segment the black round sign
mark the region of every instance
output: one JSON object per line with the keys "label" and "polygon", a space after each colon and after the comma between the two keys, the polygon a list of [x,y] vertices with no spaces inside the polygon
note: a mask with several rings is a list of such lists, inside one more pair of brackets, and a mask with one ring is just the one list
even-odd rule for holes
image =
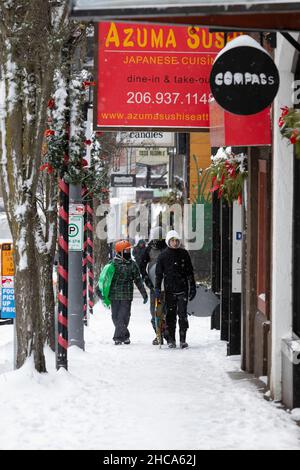
{"label": "black round sign", "polygon": [[277,68],[269,54],[258,48],[247,46],[237,46],[221,53],[213,65],[210,77],[210,83],[212,94],[219,105],[226,110],[234,114],[243,115],[249,115],[258,113],[270,105],[273,101],[278,91],[280,79]]}

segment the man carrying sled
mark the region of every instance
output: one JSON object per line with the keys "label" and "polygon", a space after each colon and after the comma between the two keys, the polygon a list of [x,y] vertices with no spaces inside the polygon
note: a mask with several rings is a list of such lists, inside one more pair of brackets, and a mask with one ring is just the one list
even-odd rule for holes
{"label": "man carrying sled", "polygon": [[177,232],[173,230],[167,233],[166,239],[167,249],[160,254],[157,261],[156,270],[155,297],[159,300],[161,296],[161,289],[162,281],[164,281],[166,312],[166,320],[169,338],[168,345],[171,348],[176,348],[176,341],[175,336],[177,320],[177,315],[179,320],[179,327],[180,345],[181,349],[189,347],[186,341],[186,333],[189,326],[187,316],[187,306],[188,300],[192,300],[196,294],[196,287],[192,263],[188,251],[180,247],[180,238]]}

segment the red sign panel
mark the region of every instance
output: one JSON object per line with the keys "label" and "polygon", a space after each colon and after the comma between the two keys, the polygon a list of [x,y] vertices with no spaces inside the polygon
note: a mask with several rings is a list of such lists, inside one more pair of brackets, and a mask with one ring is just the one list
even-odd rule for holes
{"label": "red sign panel", "polygon": [[[98,71],[95,124],[96,129],[123,128],[192,129],[209,128],[209,107],[210,93],[209,78],[212,65],[217,54],[224,46],[224,33],[209,33],[208,29],[195,27],[167,26],[107,22],[99,23],[97,35],[98,51]],[[240,33],[233,33],[231,39]]]}
{"label": "red sign panel", "polygon": [[234,146],[238,147],[249,146],[266,146],[271,145],[272,141],[271,128],[271,118],[270,116],[271,108],[269,107],[257,114],[244,116],[230,113],[221,108],[214,100],[210,102],[210,137],[211,147],[215,147]]}

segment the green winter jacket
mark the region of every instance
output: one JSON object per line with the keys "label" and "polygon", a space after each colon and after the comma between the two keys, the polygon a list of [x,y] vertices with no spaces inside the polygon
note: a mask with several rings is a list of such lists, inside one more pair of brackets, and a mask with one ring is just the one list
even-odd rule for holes
{"label": "green winter jacket", "polygon": [[115,267],[115,272],[111,284],[109,295],[109,300],[128,300],[132,301],[133,298],[134,282],[145,300],[147,295],[141,276],[139,269],[136,263],[132,260],[125,260],[120,256],[118,255],[114,258],[113,263]]}

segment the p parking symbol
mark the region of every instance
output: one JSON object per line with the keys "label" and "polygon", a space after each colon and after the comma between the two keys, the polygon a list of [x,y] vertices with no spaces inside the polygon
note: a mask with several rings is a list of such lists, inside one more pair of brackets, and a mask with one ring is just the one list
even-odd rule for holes
{"label": "p parking symbol", "polygon": [[77,237],[79,233],[79,229],[78,226],[74,224],[70,224],[69,227],[69,236],[72,238],[76,237],[76,235]]}

